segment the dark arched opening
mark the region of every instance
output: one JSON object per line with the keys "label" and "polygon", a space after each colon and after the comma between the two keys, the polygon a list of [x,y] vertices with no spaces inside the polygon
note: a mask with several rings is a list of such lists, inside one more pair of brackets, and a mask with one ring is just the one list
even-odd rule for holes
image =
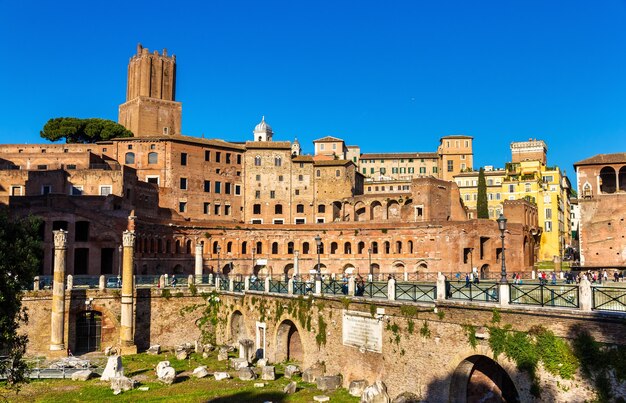
{"label": "dark arched opening", "polygon": [[233,343],[237,343],[241,340],[246,338],[246,334],[243,315],[240,311],[235,311],[232,315],[231,319],[230,332],[231,339]]}
{"label": "dark arched opening", "polygon": [[291,361],[303,362],[304,356],[304,352],[303,347],[298,329],[293,322],[289,320],[284,320],[279,326],[277,331],[276,350],[276,362]]}
{"label": "dark arched opening", "polygon": [[520,398],[515,385],[505,370],[496,362],[488,357],[480,355],[475,355],[467,358],[461,362],[454,372],[450,384],[450,392],[449,401],[461,403],[476,402],[500,402],[513,403],[520,402]]}
{"label": "dark arched opening", "polygon": [[600,189],[601,193],[614,193],[616,190],[616,175],[615,170],[611,167],[603,167],[600,172],[600,178],[601,182],[600,185]]}

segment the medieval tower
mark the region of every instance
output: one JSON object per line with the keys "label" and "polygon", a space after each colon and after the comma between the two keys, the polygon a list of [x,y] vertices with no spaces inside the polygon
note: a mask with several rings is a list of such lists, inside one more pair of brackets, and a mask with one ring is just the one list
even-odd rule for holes
{"label": "medieval tower", "polygon": [[118,122],[134,133],[134,137],[170,135],[181,134],[181,125],[182,107],[181,103],[175,101],[176,68],[176,60],[175,56],[168,57],[165,49],[161,55],[156,51],[150,54],[148,49],[138,43],[137,54],[131,58],[128,67],[126,102],[119,106]]}

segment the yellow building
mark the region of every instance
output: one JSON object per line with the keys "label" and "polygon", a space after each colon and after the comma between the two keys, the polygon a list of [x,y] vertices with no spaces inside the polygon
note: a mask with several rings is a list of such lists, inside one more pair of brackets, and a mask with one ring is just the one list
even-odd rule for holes
{"label": "yellow building", "polygon": [[[546,165],[547,159],[547,147],[544,141],[538,140],[530,140],[523,142],[515,142],[511,144],[512,161],[506,164],[505,169],[494,169],[487,166],[485,170],[489,215],[490,219],[496,219],[502,211],[502,201],[507,200],[527,199],[537,205],[539,222],[543,230],[540,238],[538,258],[544,261],[557,261],[562,257],[565,245],[571,243],[569,206],[570,182],[558,167],[550,167]],[[461,197],[468,210],[469,217],[476,217],[478,171],[463,172],[454,176],[454,180],[460,188]]]}

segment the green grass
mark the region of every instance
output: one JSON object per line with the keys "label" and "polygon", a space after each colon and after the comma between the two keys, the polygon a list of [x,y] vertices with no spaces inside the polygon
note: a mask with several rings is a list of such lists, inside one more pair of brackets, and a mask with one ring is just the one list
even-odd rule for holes
{"label": "green grass", "polygon": [[[6,390],[0,383],[0,400],[4,397],[13,402],[84,402],[113,400],[117,402],[246,402],[311,402],[315,395],[329,395],[332,402],[355,402],[360,399],[351,396],[343,389],[333,392],[323,392],[316,389],[315,385],[302,382],[299,376],[294,379],[298,384],[297,393],[287,396],[281,391],[291,380],[283,377],[284,369],[282,364],[275,365],[277,379],[273,381],[241,381],[236,378],[236,371],[228,370],[226,362],[218,362],[214,351],[206,360],[194,353],[189,360],[177,360],[171,352],[155,356],[144,354],[123,357],[125,375],[139,380],[140,386],[148,386],[150,391],[141,391],[137,389],[114,396],[109,382],[103,382],[96,378],[86,382],[66,380],[34,380],[23,386],[19,394]],[[171,385],[164,385],[157,381],[154,369],[157,363],[168,359],[177,372],[177,382]],[[212,376],[201,379],[194,378],[191,373],[198,365],[206,365],[209,372],[224,371],[228,372],[235,378],[216,382]],[[263,382],[267,385],[263,388],[254,388],[255,382]]]}

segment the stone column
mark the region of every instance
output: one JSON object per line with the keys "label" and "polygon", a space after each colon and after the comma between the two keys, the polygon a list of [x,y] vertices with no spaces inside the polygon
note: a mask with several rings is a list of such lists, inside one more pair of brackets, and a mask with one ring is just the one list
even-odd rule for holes
{"label": "stone column", "polygon": [[392,278],[388,280],[388,300],[394,301],[395,299],[395,288],[396,280]]}
{"label": "stone column", "polygon": [[510,304],[510,288],[509,283],[500,283],[498,284],[499,290],[499,303],[501,307],[508,307]]}
{"label": "stone column", "polygon": [[579,287],[580,309],[583,311],[589,312],[592,311],[593,303],[593,296],[590,281],[584,277],[580,282]]}
{"label": "stone column", "polygon": [[105,290],[106,286],[106,280],[104,275],[101,275],[99,278],[99,290],[101,291]]}
{"label": "stone column", "polygon": [[134,325],[133,302],[133,295],[134,291],[133,276],[135,232],[126,230],[123,234],[123,256],[122,279],[121,306],[121,328],[120,333],[121,355],[136,354],[137,348],[134,342]]}
{"label": "stone column", "polygon": [[352,275],[348,280],[348,296],[354,296],[355,294],[355,279]]}
{"label": "stone column", "polygon": [[64,337],[65,299],[65,273],[66,261],[67,239],[67,231],[61,230],[53,231],[54,243],[54,264],[53,289],[50,346],[50,351],[65,351]]}
{"label": "stone column", "polygon": [[203,246],[201,243],[197,243],[195,247],[195,273],[196,283],[200,283],[202,281],[203,267]]}
{"label": "stone column", "polygon": [[294,252],[294,275],[299,275],[299,252],[300,251],[296,250]]}
{"label": "stone column", "polygon": [[446,279],[444,275],[440,272],[438,272],[436,286],[436,298],[438,301],[442,301],[446,299]]}

